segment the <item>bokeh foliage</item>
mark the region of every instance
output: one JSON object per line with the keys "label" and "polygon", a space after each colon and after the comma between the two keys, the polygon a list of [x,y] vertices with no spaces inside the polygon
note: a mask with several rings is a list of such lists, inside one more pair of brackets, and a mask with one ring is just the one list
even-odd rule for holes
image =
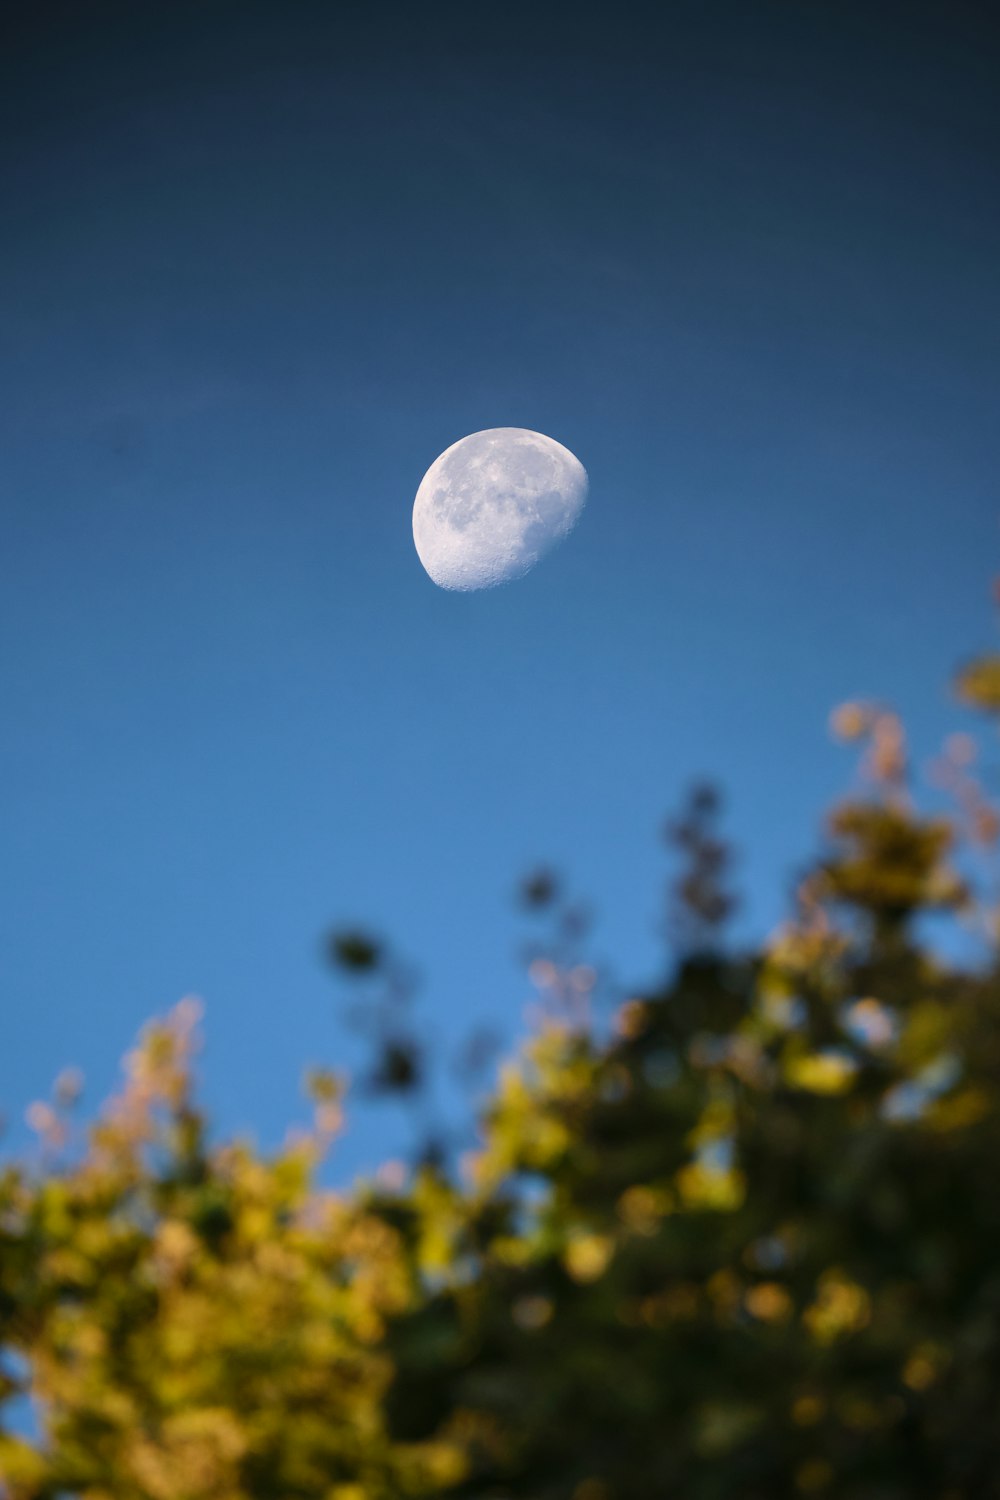
{"label": "bokeh foliage", "polygon": [[[275,1155],[210,1138],[191,1083],[198,1014],[190,1002],[148,1029],[127,1061],[124,1086],[75,1147],[70,1124],[77,1079],[64,1075],[52,1103],[32,1107],[41,1154],[0,1174],[0,1398],[33,1397],[38,1431],[0,1429],[0,1487],[9,1500],[381,1500],[442,1495],[469,1500],[762,1500],[814,1495],[849,1500],[966,1500],[1000,1494],[1000,967],[988,871],[998,820],[975,772],[973,741],[956,736],[935,769],[942,811],[917,805],[901,725],[878,705],[850,704],[834,715],[835,732],[864,748],[862,777],[828,818],[823,852],[797,888],[788,923],[755,954],[730,953],[722,931],[733,904],[714,796],[702,789],[668,831],[683,860],[667,925],[678,956],[664,985],[629,998],[604,1020],[586,1000],[594,973],[555,952],[531,968],[550,1005],[521,1053],[506,1063],[481,1115],[481,1146],[453,1166],[437,1152],[343,1193],[323,1187],[320,1162],[339,1125],[343,1086],[332,1073],[310,1077],[315,1123]],[[962,670],[959,695],[989,715],[1000,713],[1000,661],[987,657]],[[367,977],[385,960],[378,946],[349,933],[330,946],[335,961]],[[551,905],[556,887],[543,873],[524,887],[528,906]],[[384,1046],[410,1046],[389,1004]]]}

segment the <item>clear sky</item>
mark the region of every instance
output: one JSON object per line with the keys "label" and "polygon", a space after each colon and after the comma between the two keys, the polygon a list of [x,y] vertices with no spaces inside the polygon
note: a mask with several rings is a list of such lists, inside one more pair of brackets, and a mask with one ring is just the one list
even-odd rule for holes
{"label": "clear sky", "polygon": [[[274,1141],[297,1114],[302,1066],[351,1057],[320,939],[334,922],[361,922],[387,934],[423,970],[422,1014],[440,1045],[478,1019],[518,1032],[529,990],[516,965],[515,881],[537,860],[558,865],[599,912],[592,951],[635,980],[663,963],[657,927],[666,864],[658,827],[694,774],[721,779],[741,857],[744,934],[769,929],[850,761],[827,737],[829,707],[856,694],[892,698],[925,755],[958,720],[945,685],[956,658],[993,640],[988,586],[997,567],[1000,347],[999,28],[986,5],[674,0],[658,5],[210,3],[22,6],[0,43],[0,700],[1,704],[0,1103],[14,1123],[65,1063],[82,1064],[93,1104],[141,1021],[193,990],[207,1005],[206,1091],[218,1124]],[[590,501],[576,532],[522,581],[479,595],[441,592],[419,567],[409,527],[413,495],[430,461],[464,433],[504,424],[539,429],[571,448],[590,471]],[[393,1145],[400,1125],[367,1121],[342,1148],[345,1168]]]}

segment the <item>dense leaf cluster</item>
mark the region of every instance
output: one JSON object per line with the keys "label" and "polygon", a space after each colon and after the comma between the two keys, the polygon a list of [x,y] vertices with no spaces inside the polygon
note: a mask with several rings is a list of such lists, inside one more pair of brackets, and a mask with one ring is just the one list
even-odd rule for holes
{"label": "dense leaf cluster", "polygon": [[[315,1126],[274,1156],[209,1139],[190,1081],[197,1015],[189,1004],[148,1030],[127,1061],[125,1083],[75,1152],[64,1144],[74,1079],[31,1114],[46,1149],[42,1166],[10,1165],[0,1178],[0,1398],[28,1389],[36,1404],[38,1435],[0,1430],[0,1490],[11,1500],[380,1500],[444,1495],[466,1500],[768,1500],[815,1495],[847,1500],[973,1500],[1000,1494],[1000,978],[991,905],[976,892],[975,861],[996,843],[996,819],[973,773],[971,741],[956,738],[937,771],[955,810],[927,816],[913,803],[901,727],[877,706],[849,705],[835,716],[837,732],[866,746],[863,782],[830,816],[826,851],[801,885],[789,923],[755,955],[727,955],[717,932],[731,906],[712,799],[701,791],[671,833],[687,858],[673,930],[682,956],[666,985],[621,1004],[609,1025],[592,1025],[581,1007],[554,1006],[519,1056],[505,1065],[481,1120],[481,1147],[452,1170],[434,1159],[340,1195],[318,1185],[318,1164],[340,1121],[341,1082],[330,1074],[312,1076]],[[976,963],[945,959],[956,947],[924,933],[926,914],[978,925]],[[959,690],[984,710],[997,709],[995,662],[965,669]],[[378,948],[355,934],[333,956],[364,974],[382,961]],[[533,965],[540,986],[562,996],[576,981],[556,959]],[[548,877],[535,877],[525,900],[543,906],[553,895]]]}

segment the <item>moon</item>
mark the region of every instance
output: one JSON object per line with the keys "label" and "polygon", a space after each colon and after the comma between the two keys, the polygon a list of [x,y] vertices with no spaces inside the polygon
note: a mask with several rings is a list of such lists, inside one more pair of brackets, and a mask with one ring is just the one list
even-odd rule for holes
{"label": "moon", "polygon": [[572,530],[583,508],[589,487],[586,471],[574,454],[554,439],[526,428],[502,427],[472,433],[447,448],[428,469],[418,489],[413,508],[413,536],[418,557],[431,579],[443,589],[468,591],[490,588],[524,575]]}

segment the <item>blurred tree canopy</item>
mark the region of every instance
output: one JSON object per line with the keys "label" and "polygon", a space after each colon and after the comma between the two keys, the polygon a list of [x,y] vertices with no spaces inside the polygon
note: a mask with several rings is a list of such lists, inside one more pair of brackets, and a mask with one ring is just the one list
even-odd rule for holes
{"label": "blurred tree canopy", "polygon": [[[770,1500],[808,1495],[849,1500],[973,1500],[1000,1494],[1000,968],[989,862],[1000,824],[976,774],[974,741],[956,735],[935,767],[938,812],[917,805],[901,725],[879,705],[848,704],[834,715],[834,731],[863,748],[862,776],[828,819],[822,854],[799,885],[786,926],[753,955],[729,952],[722,933],[733,902],[715,795],[700,788],[666,833],[683,860],[667,922],[678,955],[667,982],[600,1017],[593,972],[572,957],[580,913],[562,910],[552,948],[531,958],[531,975],[549,1004],[524,1050],[504,1065],[481,1116],[481,1146],[454,1165],[433,1151],[343,1193],[321,1186],[319,1164],[339,1125],[344,1085],[333,1073],[310,1077],[315,1123],[275,1155],[210,1138],[191,1083],[198,1014],[190,1002],[147,1030],[126,1061],[125,1085],[75,1145],[73,1074],[30,1111],[40,1155],[0,1173],[0,1400],[31,1393],[38,1426],[0,1425],[0,1490],[8,1500],[388,1500],[439,1495],[471,1500]],[[418,1054],[399,1013],[406,980],[391,972],[378,1016],[373,1087],[419,1089]],[[958,694],[986,714],[1000,714],[1000,658],[987,657],[961,670]],[[357,932],[331,940],[331,959],[368,982],[388,961],[381,947]],[[555,879],[539,871],[522,890],[529,910],[558,909]],[[951,928],[976,955],[959,962]]]}

